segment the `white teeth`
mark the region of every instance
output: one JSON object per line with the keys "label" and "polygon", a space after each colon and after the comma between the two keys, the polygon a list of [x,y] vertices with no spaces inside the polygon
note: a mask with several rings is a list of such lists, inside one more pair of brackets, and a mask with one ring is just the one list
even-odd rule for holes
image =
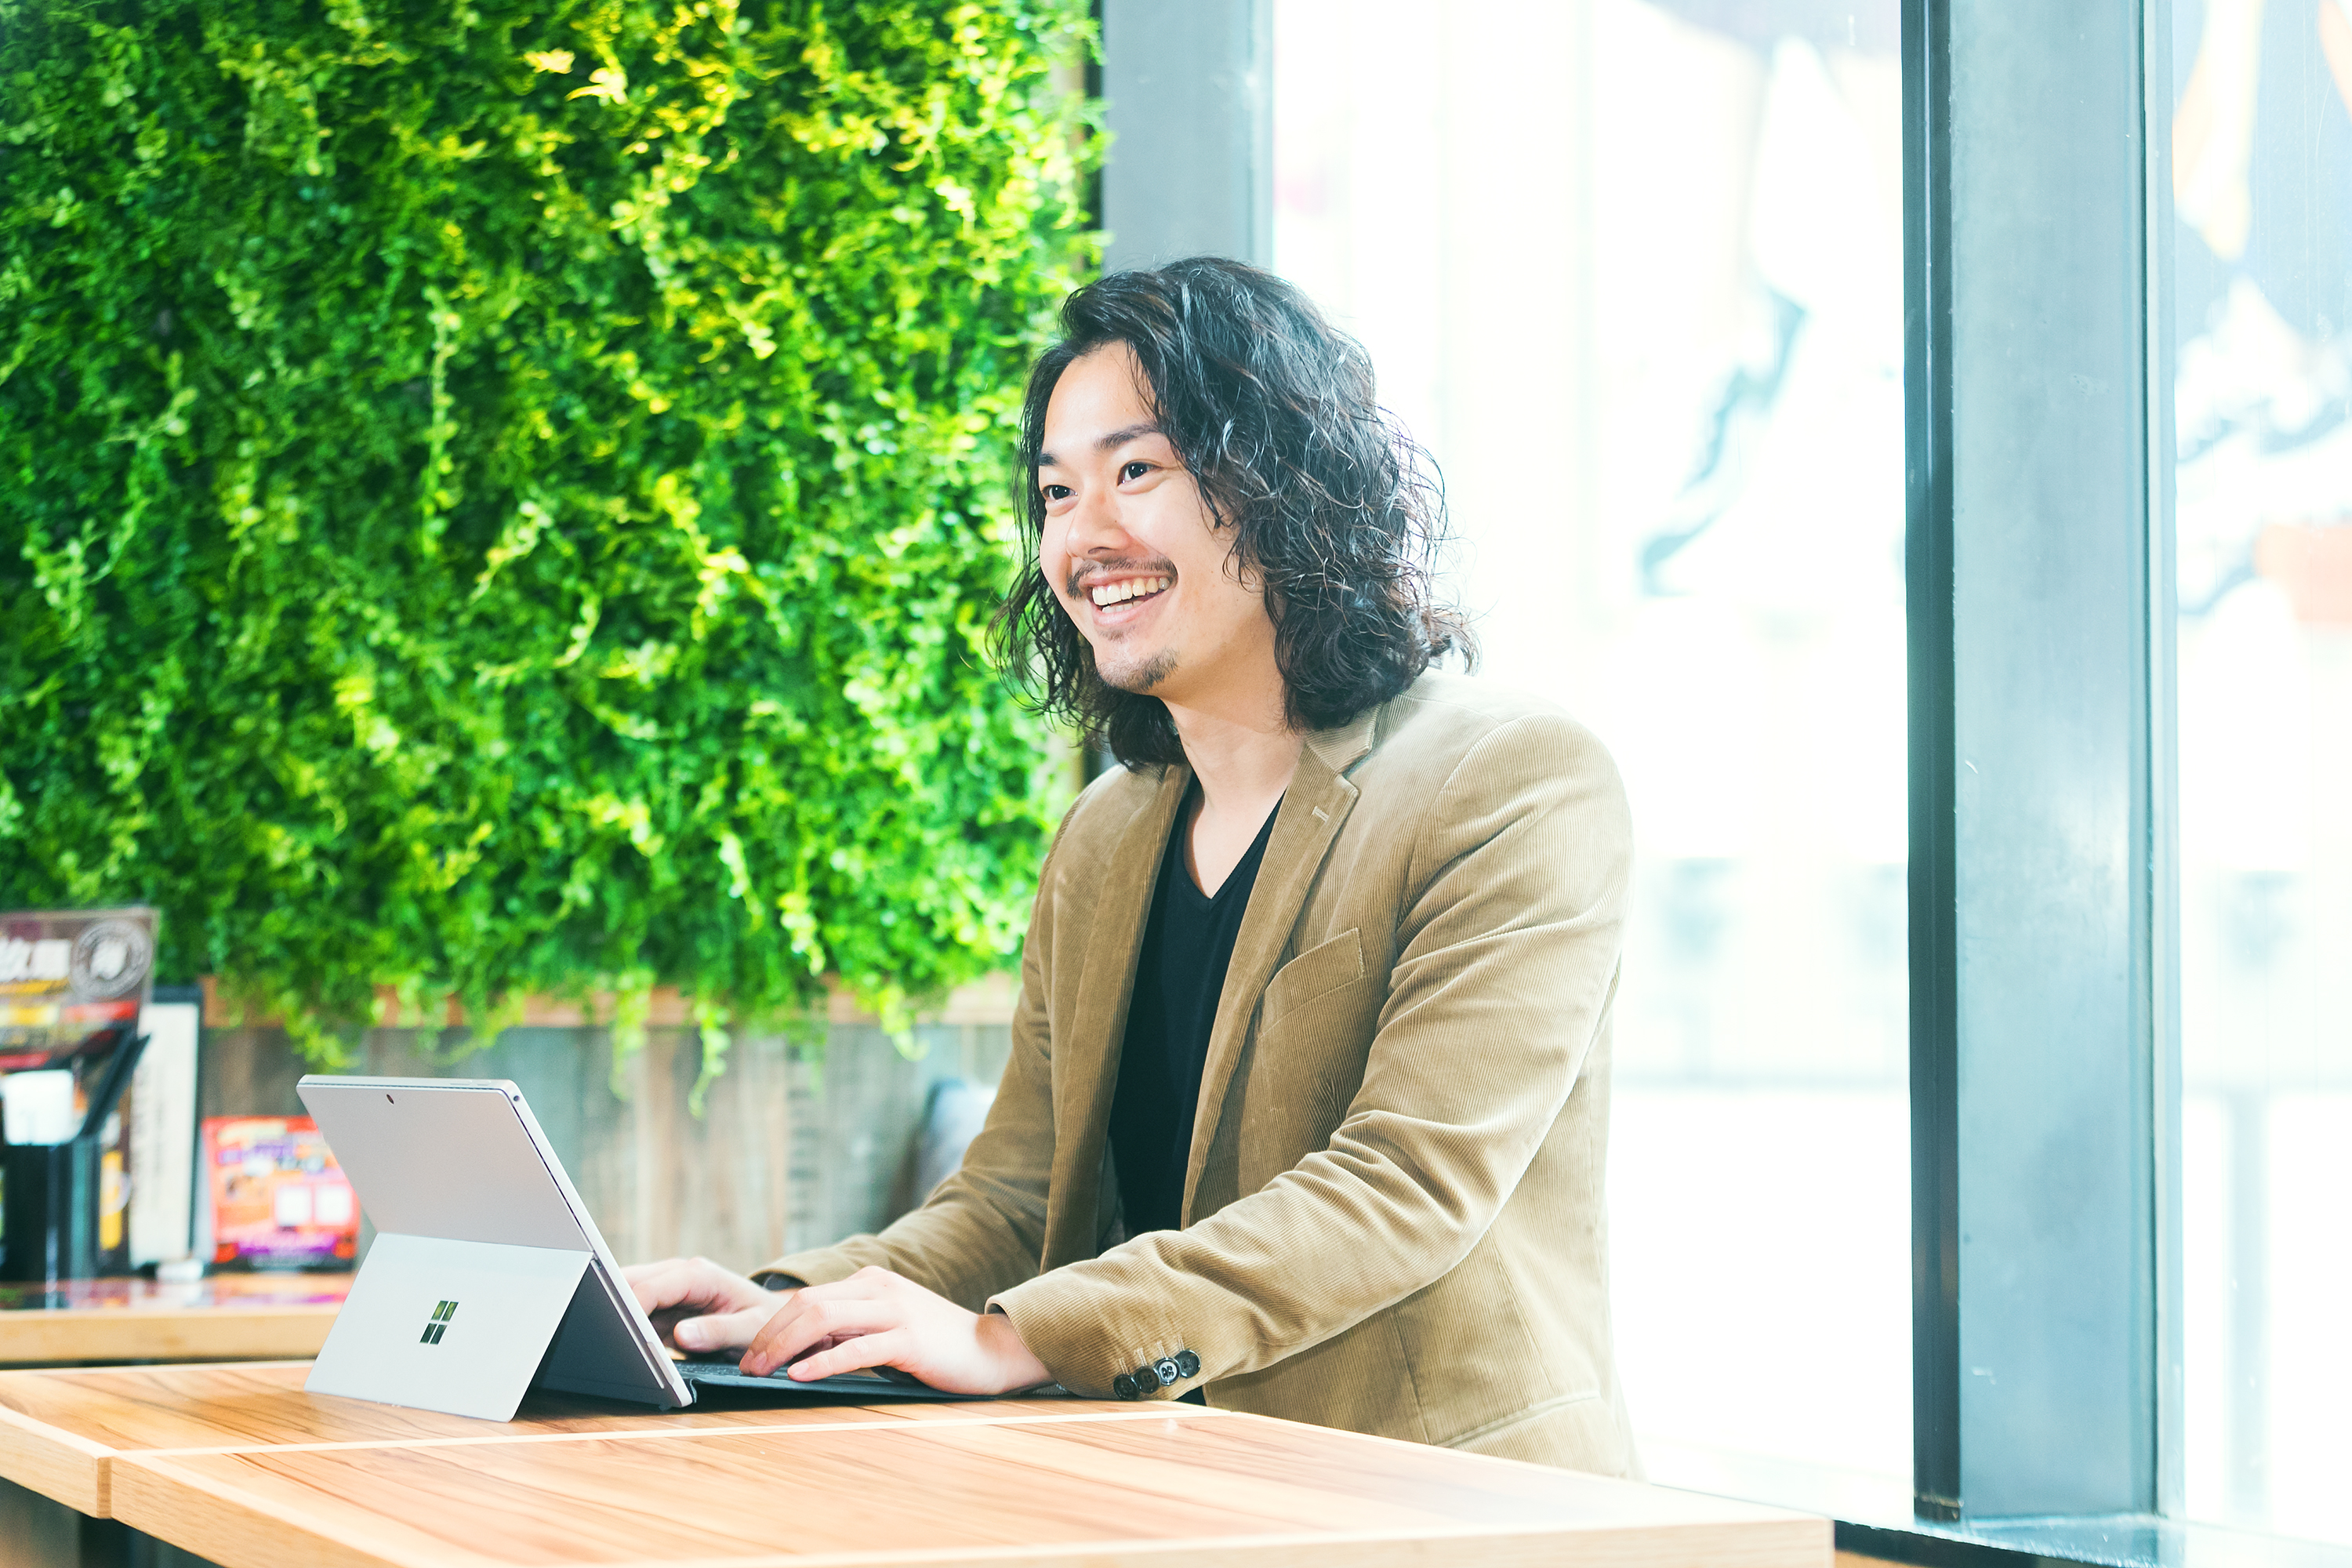
{"label": "white teeth", "polygon": [[1163,591],[1170,585],[1171,579],[1162,576],[1150,579],[1130,580],[1097,586],[1090,591],[1091,601],[1098,607],[1106,607],[1135,597]]}

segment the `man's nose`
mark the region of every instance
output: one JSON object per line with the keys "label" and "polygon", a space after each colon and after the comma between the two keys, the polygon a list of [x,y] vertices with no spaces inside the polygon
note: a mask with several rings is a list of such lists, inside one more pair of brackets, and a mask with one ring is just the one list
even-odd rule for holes
{"label": "man's nose", "polygon": [[1115,493],[1091,486],[1081,492],[1070,514],[1066,548],[1072,556],[1124,553],[1132,544],[1122,525]]}

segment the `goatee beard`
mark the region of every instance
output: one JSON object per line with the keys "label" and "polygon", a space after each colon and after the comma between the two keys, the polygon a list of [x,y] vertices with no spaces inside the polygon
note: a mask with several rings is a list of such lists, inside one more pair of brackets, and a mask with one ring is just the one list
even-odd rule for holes
{"label": "goatee beard", "polygon": [[1175,670],[1177,659],[1173,650],[1164,648],[1139,665],[1124,669],[1105,670],[1097,661],[1097,677],[1112,689],[1139,695],[1148,694]]}

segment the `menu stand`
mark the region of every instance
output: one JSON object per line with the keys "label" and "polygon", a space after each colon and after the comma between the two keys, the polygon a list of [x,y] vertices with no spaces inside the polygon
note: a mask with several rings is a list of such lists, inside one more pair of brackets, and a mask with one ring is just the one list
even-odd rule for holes
{"label": "menu stand", "polygon": [[90,1278],[98,1272],[99,1250],[97,1244],[101,1158],[100,1137],[107,1117],[114,1110],[149,1040],[144,1034],[131,1036],[115,1047],[79,1131],[61,1144],[9,1145],[5,1149],[5,1233],[0,1233],[0,1281],[55,1284],[61,1280]]}

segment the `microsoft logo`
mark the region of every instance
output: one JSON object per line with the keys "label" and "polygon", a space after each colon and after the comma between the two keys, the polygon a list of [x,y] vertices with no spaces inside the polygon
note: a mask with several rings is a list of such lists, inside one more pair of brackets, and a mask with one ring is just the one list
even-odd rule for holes
{"label": "microsoft logo", "polygon": [[446,1327],[453,1319],[458,1304],[456,1300],[440,1300],[418,1342],[427,1344],[439,1344]]}

